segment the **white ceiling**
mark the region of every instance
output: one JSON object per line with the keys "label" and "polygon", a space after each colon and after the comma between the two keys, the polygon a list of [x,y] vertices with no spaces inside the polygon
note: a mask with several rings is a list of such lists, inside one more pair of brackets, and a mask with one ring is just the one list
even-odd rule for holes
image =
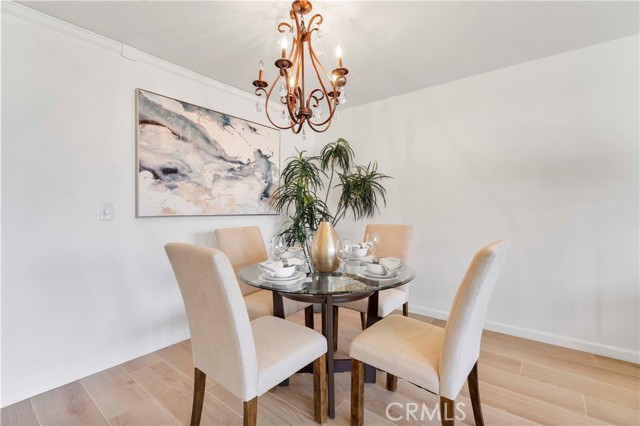
{"label": "white ceiling", "polygon": [[[313,11],[324,15],[322,61],[328,69],[335,67],[335,47],[338,42],[344,51],[344,66],[350,69],[347,107],[389,97],[546,56],[638,33],[639,29],[639,2],[554,2],[550,1],[460,2],[322,2],[315,0]],[[257,77],[257,61],[264,58],[268,80],[275,77],[275,69],[271,64],[277,57],[277,23],[288,14],[290,2],[139,1],[26,1],[25,5],[244,90],[252,91],[251,82]]]}

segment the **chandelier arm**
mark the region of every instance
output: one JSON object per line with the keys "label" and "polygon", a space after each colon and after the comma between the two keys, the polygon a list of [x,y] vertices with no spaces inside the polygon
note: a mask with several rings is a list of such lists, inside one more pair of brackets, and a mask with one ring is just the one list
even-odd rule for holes
{"label": "chandelier arm", "polygon": [[[308,100],[306,106],[309,107],[312,99],[316,101],[314,106],[318,108],[319,104],[325,96],[324,91],[323,93],[322,89],[316,88],[311,92]],[[315,95],[316,91],[320,93],[320,97],[319,97]]]}
{"label": "chandelier arm", "polygon": [[292,46],[289,52],[288,59],[293,62],[292,63],[292,68],[295,64],[295,58],[297,54],[298,42],[298,36],[297,36],[292,39]]}
{"label": "chandelier arm", "polygon": [[[327,91],[319,72],[317,65],[319,64],[322,69],[326,72],[326,71],[320,62],[317,58],[313,49],[311,42],[309,42],[309,49],[311,61],[312,64],[319,82],[325,95],[327,95]],[[331,81],[330,77],[328,81]]]}
{"label": "chandelier arm", "polygon": [[265,93],[266,97],[265,102],[265,114],[267,117],[270,123],[275,127],[282,130],[287,130],[292,129],[293,126],[283,127],[276,124],[272,119],[270,115],[268,110],[269,96],[264,88],[259,88],[255,90],[255,92],[258,96],[262,96],[259,92]]}
{"label": "chandelier arm", "polygon": [[[319,133],[322,133],[326,131],[330,127],[332,119],[337,111],[337,108],[338,104],[336,104],[330,111],[328,118],[324,121],[320,123],[312,123],[309,119],[308,123],[313,130]],[[326,127],[322,130],[318,130],[319,127],[323,126],[326,125]]]}
{"label": "chandelier arm", "polygon": [[[332,119],[337,109],[337,105],[334,106],[334,107],[330,109],[328,118],[325,121],[317,123],[313,123],[317,126],[322,126],[330,122]],[[308,122],[311,123],[311,121]]]}
{"label": "chandelier arm", "polygon": [[320,129],[317,127],[321,125],[315,124],[314,124],[310,121],[307,122],[307,123],[311,129],[317,133],[322,133],[326,131],[327,131],[330,126],[331,125],[327,125],[324,129]]}
{"label": "chandelier arm", "polygon": [[327,130],[330,125],[330,123],[339,104],[336,98],[332,104],[332,100],[328,95],[327,91],[316,65],[318,65],[321,67],[331,84],[332,89],[334,93],[337,92],[337,85],[338,81],[344,82],[343,85],[346,84],[346,78],[343,76],[337,78],[333,81],[329,76],[326,70],[315,54],[315,52],[311,45],[310,50],[313,65],[320,84],[326,97],[329,115],[327,119],[323,122],[314,124],[321,126],[328,123],[327,129],[323,130],[322,132]]}
{"label": "chandelier arm", "polygon": [[299,106],[303,106],[304,99],[303,98],[303,94],[302,90],[300,86],[297,86],[295,91],[296,99],[296,104],[299,104]]}
{"label": "chandelier arm", "polygon": [[[323,81],[320,75],[317,65],[319,64],[324,71],[324,68],[320,62],[315,55],[312,47],[310,43],[311,61],[319,83],[322,89],[323,95],[327,102],[327,106],[329,110],[328,112],[332,114],[332,110],[336,108],[331,105],[331,101]],[[335,93],[335,88],[332,82],[332,87]]]}
{"label": "chandelier arm", "polygon": [[304,123],[305,120],[303,118],[300,122],[298,127],[296,128],[298,129],[291,129],[293,130],[295,134],[299,134],[303,127]]}
{"label": "chandelier arm", "polygon": [[[321,90],[319,89],[315,89],[310,93],[309,97],[306,102],[306,107],[309,109],[317,108],[319,105],[319,103],[322,98],[323,94]],[[308,118],[307,122],[308,122],[313,131],[313,127],[310,125],[314,122],[312,120],[314,117],[313,113],[312,116]],[[319,98],[314,94],[319,91],[321,97]],[[313,105],[311,104],[312,100],[316,102]]]}
{"label": "chandelier arm", "polygon": [[293,42],[292,47],[289,52],[288,59],[291,63],[291,67],[283,69],[286,77],[285,81],[288,91],[290,86],[290,81],[289,81],[292,77],[292,73],[288,73],[288,70],[294,70],[298,65],[298,52],[299,48],[298,43],[298,37],[296,37]]}
{"label": "chandelier arm", "polygon": [[292,26],[288,23],[284,22],[280,22],[277,28],[279,32],[284,34],[287,30],[282,29],[282,27],[286,27],[290,32],[292,30]]}
{"label": "chandelier arm", "polygon": [[[298,20],[298,16],[292,8],[290,11],[290,18],[294,21],[296,28],[296,36],[292,38],[292,46],[289,52],[288,58],[295,65],[294,57],[294,53],[297,49],[298,44],[298,40],[300,36],[301,31],[300,30],[300,24]],[[282,33],[286,32],[280,29],[281,26],[287,26],[290,30],[294,27],[286,22],[281,22],[278,26],[278,30]]]}
{"label": "chandelier arm", "polygon": [[[264,88],[256,89],[255,93],[260,96],[259,92],[263,92],[266,96],[265,101],[265,114],[272,125],[280,129],[285,130],[292,129],[293,125],[287,126],[281,126],[275,123],[271,117],[269,111],[269,101],[271,97],[273,91],[280,76],[278,75],[274,80],[271,86],[268,91]],[[286,74],[286,68],[285,71]]]}
{"label": "chandelier arm", "polygon": [[295,79],[296,83],[296,87],[301,80],[301,72],[303,68],[304,65],[303,60],[303,56],[304,52],[303,43],[301,42],[299,47],[298,50],[298,54],[296,68],[296,77]]}
{"label": "chandelier arm", "polygon": [[293,128],[293,126],[304,121],[303,119],[296,117],[295,110],[295,105],[297,102],[298,93],[295,93],[295,88],[293,93],[287,95],[287,109],[289,113],[290,121],[293,124],[288,128]]}
{"label": "chandelier arm", "polygon": [[304,40],[300,45],[300,63],[302,71],[301,76],[301,107],[304,103],[305,97],[305,81],[304,64],[305,66],[304,57]]}
{"label": "chandelier arm", "polygon": [[294,89],[298,87],[298,83],[300,74],[301,64],[299,58],[300,53],[300,49],[297,49],[296,55],[294,63],[294,66],[292,66],[292,71],[295,65],[295,76],[294,78],[294,73],[291,74],[290,79],[293,79],[294,85]]}
{"label": "chandelier arm", "polygon": [[[285,104],[289,113],[290,120],[292,119],[294,115],[291,108],[291,93],[289,93],[291,87],[286,87],[287,93],[285,96],[285,100],[286,100]],[[285,85],[288,86],[289,83],[288,83],[291,78],[287,70],[288,69],[284,69]]]}
{"label": "chandelier arm", "polygon": [[328,73],[320,61],[317,57],[315,53],[315,52],[310,43],[310,52],[312,59],[312,63],[313,63],[317,62],[325,74],[325,75],[330,82],[332,82],[331,74]]}
{"label": "chandelier arm", "polygon": [[[332,101],[327,95],[327,101],[329,105],[329,113],[328,117],[325,121],[318,123],[312,123],[316,126],[322,126],[329,123],[327,127],[328,128],[332,119],[336,111],[339,104],[337,101],[338,100],[334,101],[334,105],[332,105]],[[311,124],[311,120],[309,120],[308,123]],[[318,90],[320,89],[315,89]]]}
{"label": "chandelier arm", "polygon": [[314,20],[318,19],[317,26],[315,29],[317,30],[320,24],[321,25],[323,23],[323,19],[322,15],[318,14],[316,14],[312,16],[312,17],[309,21],[308,27],[309,29],[309,34],[311,34],[311,29],[314,22]]}
{"label": "chandelier arm", "polygon": [[301,24],[298,16],[292,8],[290,11],[290,18],[294,21],[296,29],[296,37],[293,37],[295,41],[291,40],[296,45],[301,33]]}

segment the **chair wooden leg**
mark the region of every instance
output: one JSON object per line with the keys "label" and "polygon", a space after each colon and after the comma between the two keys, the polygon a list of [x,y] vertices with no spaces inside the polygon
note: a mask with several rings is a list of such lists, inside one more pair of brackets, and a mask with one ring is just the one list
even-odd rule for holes
{"label": "chair wooden leg", "polygon": [[314,329],[314,307],[315,306],[311,305],[305,308],[305,326],[311,329]]}
{"label": "chair wooden leg", "polygon": [[338,306],[334,306],[333,309],[333,351],[336,352],[338,347],[338,320],[339,310]]}
{"label": "chair wooden leg", "polygon": [[440,404],[441,426],[455,426],[454,409],[455,401],[449,399],[441,396],[440,399]]}
{"label": "chair wooden leg", "polygon": [[314,399],[314,420],[318,423],[324,423],[327,418],[328,405],[327,396],[327,381],[326,360],[326,356],[324,353],[322,356],[316,359],[313,363],[313,377]]}
{"label": "chair wooden leg", "polygon": [[394,393],[397,389],[397,385],[398,381],[397,377],[389,373],[387,373],[386,382],[386,389]]}
{"label": "chair wooden leg", "polygon": [[351,426],[362,426],[364,418],[364,363],[355,359],[352,359],[351,386]]}
{"label": "chair wooden leg", "polygon": [[367,322],[366,313],[362,312],[360,312],[361,327],[363,331],[364,329],[365,331]]}
{"label": "chair wooden leg", "polygon": [[468,376],[468,380],[469,392],[476,426],[484,426],[484,423],[479,393],[478,366],[477,361]]}
{"label": "chair wooden leg", "polygon": [[409,306],[408,302],[405,302],[403,305],[403,316],[408,317],[409,315]]}
{"label": "chair wooden leg", "polygon": [[243,426],[256,426],[257,421],[257,417],[258,397],[256,397],[248,401],[243,401]]}
{"label": "chair wooden leg", "polygon": [[206,374],[197,368],[194,368],[194,389],[192,411],[190,425],[193,426],[199,426],[200,424],[205,392],[206,378]]}

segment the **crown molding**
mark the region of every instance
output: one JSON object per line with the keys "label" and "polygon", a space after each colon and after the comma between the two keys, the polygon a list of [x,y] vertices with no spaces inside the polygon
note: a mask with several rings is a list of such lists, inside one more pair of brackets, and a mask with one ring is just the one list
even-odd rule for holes
{"label": "crown molding", "polygon": [[30,8],[10,0],[0,0],[1,7],[0,11],[56,31],[66,35],[118,54],[124,59],[146,64],[190,80],[252,101],[256,101],[255,95],[185,68],[147,53],[138,50],[133,47],[106,37]]}
{"label": "crown molding", "polygon": [[28,21],[54,30],[64,34],[116,53],[121,51],[121,43],[61,20],[9,0],[3,0],[1,2],[1,11],[15,16]]}

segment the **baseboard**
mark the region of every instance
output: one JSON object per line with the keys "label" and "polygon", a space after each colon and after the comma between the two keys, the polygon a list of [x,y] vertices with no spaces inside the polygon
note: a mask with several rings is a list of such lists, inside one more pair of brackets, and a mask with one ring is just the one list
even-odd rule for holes
{"label": "baseboard", "polygon": [[[486,320],[485,323],[485,329],[527,339],[587,352],[634,363],[640,363],[640,352],[635,352],[631,350],[602,344],[536,330],[493,321]],[[414,313],[440,319],[446,320],[449,314],[448,312],[427,308],[410,304],[410,311]]]}
{"label": "baseboard", "polygon": [[153,352],[189,338],[189,332],[185,331],[174,335],[157,339],[141,345],[101,359],[95,359],[84,362],[72,369],[53,374],[40,380],[30,383],[8,390],[3,390],[0,402],[0,407],[5,407],[42,393],[56,388],[118,365],[128,361]]}

